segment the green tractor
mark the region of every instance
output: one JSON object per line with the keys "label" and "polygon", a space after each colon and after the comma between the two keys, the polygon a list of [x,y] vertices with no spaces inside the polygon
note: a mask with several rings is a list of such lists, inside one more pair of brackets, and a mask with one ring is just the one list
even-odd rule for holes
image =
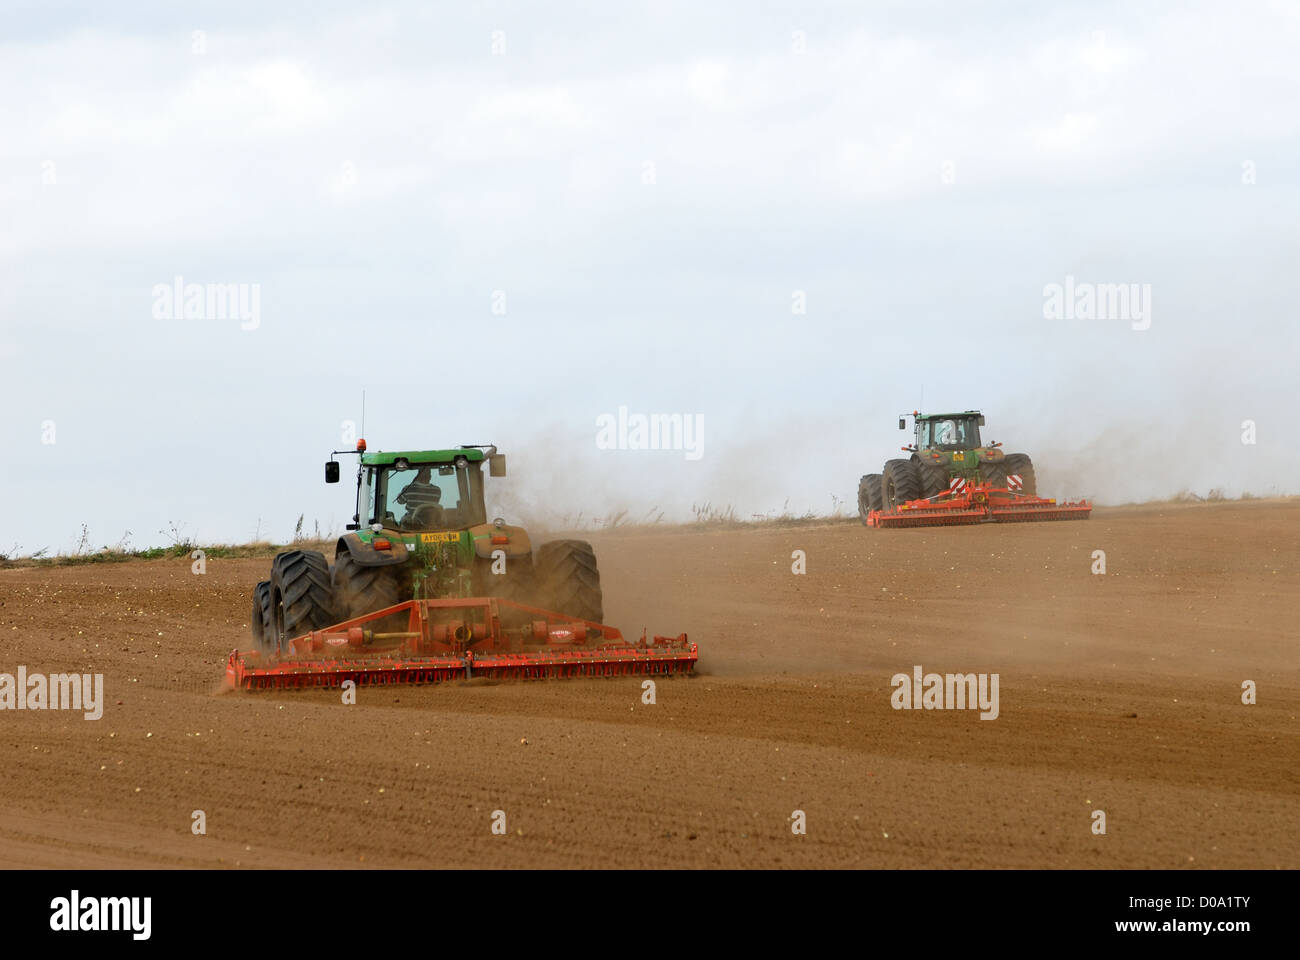
{"label": "green tractor", "polygon": [[[932,498],[964,484],[987,484],[1029,497],[1037,496],[1033,464],[1027,454],[1004,454],[999,443],[983,444],[979,429],[986,420],[978,410],[958,413],[930,414],[914,413],[915,443],[901,449],[910,453],[910,458],[887,460],[881,473],[862,476],[859,488],[859,513],[865,522],[871,510],[893,510],[910,501]],[[899,418],[899,430],[907,429],[905,415]]]}
{"label": "green tractor", "polygon": [[[534,547],[525,529],[488,518],[485,505],[483,462],[492,478],[506,475],[505,457],[492,445],[416,451],[368,452],[364,440],[358,442],[357,511],[334,547],[333,564],[318,550],[291,549],[274,556],[270,577],[254,588],[251,626],[257,649],[270,657],[286,650],[288,639],[410,600],[479,597],[497,597],[598,623],[603,619],[601,586],[594,551],[586,541],[556,540]],[[326,483],[338,483],[340,463],[332,458],[326,465]]]}

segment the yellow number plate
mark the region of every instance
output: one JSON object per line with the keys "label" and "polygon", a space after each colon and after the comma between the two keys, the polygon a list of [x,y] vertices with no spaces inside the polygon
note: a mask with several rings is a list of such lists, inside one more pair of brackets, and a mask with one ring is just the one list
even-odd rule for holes
{"label": "yellow number plate", "polygon": [[420,542],[426,543],[457,542],[460,537],[460,533],[452,531],[453,532],[424,533],[420,534]]}
{"label": "yellow number plate", "polygon": [[954,461],[960,461],[964,460],[964,452],[954,452],[953,457]]}

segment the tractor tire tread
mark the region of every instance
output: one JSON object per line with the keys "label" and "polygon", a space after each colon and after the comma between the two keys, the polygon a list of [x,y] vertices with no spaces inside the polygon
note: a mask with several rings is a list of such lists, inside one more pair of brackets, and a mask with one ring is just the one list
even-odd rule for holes
{"label": "tractor tire tread", "polygon": [[291,550],[277,554],[273,561],[271,583],[273,592],[278,592],[283,612],[282,628],[285,639],[328,626],[336,620],[333,590],[329,574],[329,566],[321,552],[308,550]]}
{"label": "tractor tire tread", "polygon": [[595,553],[588,542],[576,540],[557,540],[542,544],[534,553],[534,568],[537,591],[540,595],[538,606],[581,619],[599,623],[603,621],[603,599]]}

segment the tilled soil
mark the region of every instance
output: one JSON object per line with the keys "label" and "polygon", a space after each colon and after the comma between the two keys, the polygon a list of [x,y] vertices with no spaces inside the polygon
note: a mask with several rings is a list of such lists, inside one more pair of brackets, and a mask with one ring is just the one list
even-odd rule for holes
{"label": "tilled soil", "polygon": [[[217,694],[226,653],[248,645],[249,594],[270,560],[208,560],[206,575],[193,575],[189,559],[0,570],[0,672],[102,672],[107,706],[97,722],[69,712],[0,710],[0,866],[869,867],[1300,867],[1300,690],[1300,501],[1106,508],[1089,521],[877,532],[852,523],[724,529],[646,529],[595,535],[609,621],[626,632],[689,633],[701,646],[699,676],[658,681],[655,705],[643,704],[641,679],[468,683],[361,691],[354,706],[334,692]],[[983,721],[977,710],[893,710],[891,676],[927,672],[998,674],[999,716]],[[1255,683],[1258,703],[1243,705],[1243,681]],[[793,551],[804,551],[806,574],[792,573]],[[1093,574],[1095,550],[1105,551],[1106,574]],[[493,834],[494,811],[503,812],[507,833]],[[1094,834],[1095,811],[1105,812],[1105,835]],[[191,830],[201,809],[207,833]]]}

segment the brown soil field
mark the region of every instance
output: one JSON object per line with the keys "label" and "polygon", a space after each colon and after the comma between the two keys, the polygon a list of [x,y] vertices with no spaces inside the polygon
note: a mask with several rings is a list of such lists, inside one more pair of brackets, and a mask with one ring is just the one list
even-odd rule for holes
{"label": "brown soil field", "polygon": [[[708,529],[651,528],[595,535],[609,622],[628,632],[689,633],[702,652],[698,676],[659,680],[655,705],[642,704],[640,678],[360,689],[356,706],[343,705],[337,692],[217,694],[226,654],[247,641],[250,589],[269,567],[268,559],[209,559],[206,575],[192,575],[189,559],[0,570],[0,672],[102,672],[107,706],[100,721],[61,711],[0,711],[0,867],[979,867],[1300,868],[1300,645],[1300,500],[1099,508],[1090,521],[878,532],[853,523]],[[919,664],[928,672],[999,674],[999,717],[985,721],[973,710],[893,710],[890,678]],[[792,574],[792,551],[806,552],[806,574]],[[206,813],[206,835],[190,832],[194,810]],[[1093,574],[1093,550],[1105,550],[1107,574]],[[1258,703],[1242,704],[1242,683],[1256,683]],[[507,834],[490,831],[495,810],[505,811]],[[1105,811],[1106,834],[1094,835],[1092,811]],[[806,834],[791,830],[793,812],[804,811]]]}

